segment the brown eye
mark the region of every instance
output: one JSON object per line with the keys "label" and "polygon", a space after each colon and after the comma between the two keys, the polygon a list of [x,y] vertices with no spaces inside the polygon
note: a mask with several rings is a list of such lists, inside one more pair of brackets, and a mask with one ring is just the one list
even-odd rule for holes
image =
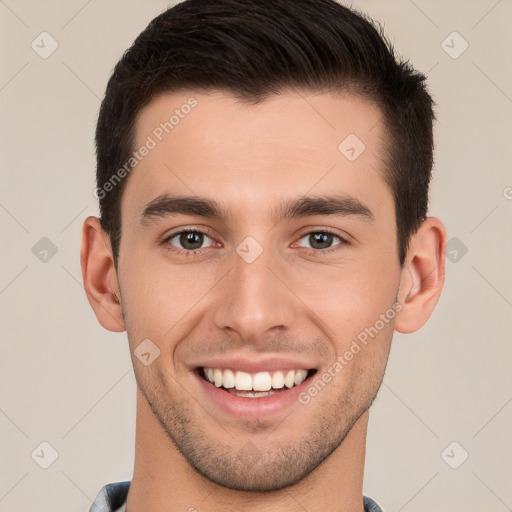
{"label": "brown eye", "polygon": [[[301,242],[298,243],[302,247],[308,247],[312,249],[320,251],[328,249],[344,243],[346,241],[339,236],[327,231],[318,231],[316,232],[312,232],[305,235],[301,238]],[[333,242],[336,238],[340,242],[333,244]],[[306,244],[308,243],[311,245],[304,245],[303,240],[306,240]]]}
{"label": "brown eye", "polygon": [[194,251],[202,248],[203,244],[208,240],[213,243],[213,241],[209,236],[204,233],[200,231],[192,230],[185,230],[169,236],[166,240],[171,246],[176,247],[177,250]]}

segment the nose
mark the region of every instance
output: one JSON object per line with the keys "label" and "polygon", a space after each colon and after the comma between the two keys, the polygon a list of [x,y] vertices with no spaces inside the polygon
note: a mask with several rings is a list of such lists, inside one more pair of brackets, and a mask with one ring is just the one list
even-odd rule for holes
{"label": "nose", "polygon": [[217,288],[216,305],[214,310],[213,319],[216,327],[232,334],[236,333],[243,341],[256,344],[264,338],[269,331],[278,330],[285,332],[292,326],[297,314],[300,303],[299,299],[287,283],[290,279],[286,274],[283,265],[278,265],[269,250],[263,252],[255,261],[247,262],[235,252],[233,256],[233,266],[226,276],[221,287]]}

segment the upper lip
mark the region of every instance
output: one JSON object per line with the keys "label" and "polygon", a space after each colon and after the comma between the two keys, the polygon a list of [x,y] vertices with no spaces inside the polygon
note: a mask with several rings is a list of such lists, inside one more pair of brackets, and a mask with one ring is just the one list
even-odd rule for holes
{"label": "upper lip", "polygon": [[215,358],[204,360],[193,365],[193,369],[200,367],[227,369],[238,371],[243,371],[248,373],[269,372],[283,370],[292,370],[303,369],[308,370],[317,368],[311,361],[302,360],[299,358],[284,357],[268,355],[266,356],[255,356],[251,357],[245,356],[238,356],[226,358]]}

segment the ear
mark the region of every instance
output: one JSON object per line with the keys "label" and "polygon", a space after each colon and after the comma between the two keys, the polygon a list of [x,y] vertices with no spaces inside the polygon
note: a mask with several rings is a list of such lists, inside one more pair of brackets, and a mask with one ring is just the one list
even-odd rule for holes
{"label": "ear", "polygon": [[100,324],[109,331],[122,332],[126,329],[122,313],[118,280],[113,258],[109,235],[102,229],[99,219],[90,215],[83,223],[82,234],[82,242],[80,260],[85,291],[89,302]]}
{"label": "ear", "polygon": [[395,330],[402,333],[410,333],[416,331],[426,323],[434,309],[440,296],[444,282],[445,274],[445,258],[446,230],[442,222],[438,218],[428,217],[421,225],[411,239],[405,262],[403,267],[398,295],[398,302],[403,306],[395,318]]}

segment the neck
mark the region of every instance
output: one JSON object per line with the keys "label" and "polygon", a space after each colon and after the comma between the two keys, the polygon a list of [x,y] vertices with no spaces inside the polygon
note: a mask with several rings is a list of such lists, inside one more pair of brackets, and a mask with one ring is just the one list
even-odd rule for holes
{"label": "neck", "polygon": [[297,484],[276,491],[261,493],[236,491],[219,486],[204,477],[191,467],[167,436],[142,395],[138,389],[134,472],[127,500],[127,512],[155,512],[165,510],[169,512],[197,511],[224,512],[228,511],[247,512],[296,512],[300,511],[317,512],[326,510],[340,512],[363,512],[362,491],[368,411],[360,417],[339,447],[312,472]]}

